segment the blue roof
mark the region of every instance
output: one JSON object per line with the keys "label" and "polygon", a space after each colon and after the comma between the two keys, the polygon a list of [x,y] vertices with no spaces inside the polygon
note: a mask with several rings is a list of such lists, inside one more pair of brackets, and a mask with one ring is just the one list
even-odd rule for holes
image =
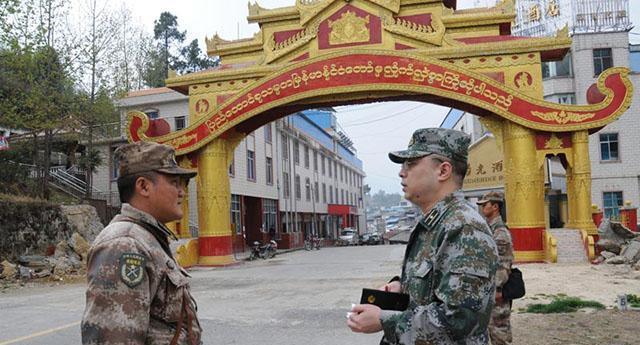
{"label": "blue roof", "polygon": [[451,108],[449,112],[444,119],[440,125],[441,128],[453,129],[455,125],[461,118],[464,114],[465,113],[464,111],[453,108]]}

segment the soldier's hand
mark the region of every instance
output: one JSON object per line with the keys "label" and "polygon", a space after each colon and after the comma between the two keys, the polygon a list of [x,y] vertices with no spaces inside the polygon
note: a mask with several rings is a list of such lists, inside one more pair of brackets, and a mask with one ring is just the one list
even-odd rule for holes
{"label": "soldier's hand", "polygon": [[364,333],[374,333],[382,330],[382,326],[380,319],[381,310],[378,306],[367,304],[360,304],[353,307],[351,311],[352,313],[346,323],[353,332]]}
{"label": "soldier's hand", "polygon": [[380,287],[379,290],[389,292],[401,293],[401,285],[399,281],[393,281],[391,282],[386,284]]}

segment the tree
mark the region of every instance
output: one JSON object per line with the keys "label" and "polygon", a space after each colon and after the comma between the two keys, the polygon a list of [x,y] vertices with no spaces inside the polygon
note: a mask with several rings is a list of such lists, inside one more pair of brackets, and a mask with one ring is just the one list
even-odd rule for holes
{"label": "tree", "polygon": [[170,50],[175,49],[185,40],[186,35],[186,31],[179,32],[178,28],[177,17],[169,12],[162,12],[159,19],[154,21],[154,37],[159,43],[161,54],[164,79],[168,76],[169,69],[177,60]]}
{"label": "tree", "polygon": [[198,40],[194,39],[190,44],[181,49],[181,55],[176,64],[177,71],[181,74],[190,73],[206,69],[215,66],[219,63],[218,59],[214,60],[203,54],[198,44]]}

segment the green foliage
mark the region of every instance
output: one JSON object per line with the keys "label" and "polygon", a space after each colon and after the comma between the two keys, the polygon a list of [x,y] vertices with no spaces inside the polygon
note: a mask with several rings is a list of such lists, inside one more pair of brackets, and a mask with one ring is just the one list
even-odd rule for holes
{"label": "green foliage", "polygon": [[384,190],[380,190],[376,193],[370,196],[370,202],[367,204],[371,207],[386,207],[397,206],[403,197],[398,193],[387,194]]}
{"label": "green foliage", "polygon": [[0,151],[0,193],[4,193],[22,195],[36,195],[36,189],[29,177],[31,169],[28,165],[32,149],[32,146],[27,143],[11,143],[11,150]]}
{"label": "green foliage", "polygon": [[163,64],[163,75],[165,79],[168,75],[168,71],[170,67],[170,63],[174,65],[177,60],[177,56],[171,53],[172,48],[179,49],[177,48],[185,39],[186,35],[186,31],[179,32],[178,28],[177,17],[169,12],[162,12],[159,19],[154,21],[154,37],[156,40],[161,51],[160,57]]}
{"label": "green foliage", "polygon": [[214,60],[203,54],[198,44],[198,40],[194,39],[190,44],[181,49],[181,55],[175,65],[177,70],[180,74],[190,73],[216,66],[219,62],[219,60]]}
{"label": "green foliage", "polygon": [[87,154],[80,157],[78,161],[78,166],[83,169],[93,172],[95,172],[97,167],[103,164],[103,160],[101,152],[97,150],[93,150]]}
{"label": "green foliage", "polygon": [[604,309],[604,305],[596,301],[582,300],[580,298],[574,297],[558,296],[551,302],[547,304],[534,304],[527,306],[526,311],[530,313],[540,313],[544,314],[553,313],[566,313],[575,312],[580,309],[587,308]]}
{"label": "green foliage", "polygon": [[628,303],[631,307],[640,308],[640,296],[638,296],[634,294],[627,294],[627,301]]}

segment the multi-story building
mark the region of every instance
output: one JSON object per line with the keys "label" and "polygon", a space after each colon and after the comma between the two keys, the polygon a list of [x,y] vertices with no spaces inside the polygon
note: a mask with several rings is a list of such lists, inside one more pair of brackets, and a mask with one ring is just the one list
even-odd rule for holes
{"label": "multi-story building", "polygon": [[[612,66],[631,68],[630,79],[634,85],[640,85],[640,46],[630,44],[629,35],[632,25],[630,21],[628,0],[520,0],[517,4],[517,19],[512,29],[513,35],[545,36],[554,34],[565,26],[573,40],[571,50],[562,61],[543,63],[542,68],[545,100],[559,103],[578,104],[587,104],[587,89],[596,82],[601,72]],[[591,195],[592,202],[600,208],[608,218],[617,218],[621,207],[627,202],[635,206],[640,205],[640,149],[640,138],[637,134],[640,130],[640,92],[635,88],[631,106],[620,118],[589,137],[592,182]],[[552,159],[548,164],[547,172],[549,211],[552,218],[566,219],[566,185],[562,163],[557,159]],[[471,134],[476,142],[488,133],[475,115],[452,110],[440,126],[459,129]],[[496,183],[495,188],[502,188],[502,183]]]}
{"label": "multi-story building", "polygon": [[[362,163],[357,157],[355,149],[347,136],[337,130],[336,117],[331,107],[300,112],[267,124],[251,133],[237,145],[229,172],[231,195],[230,217],[234,235],[234,251],[246,250],[246,244],[274,236],[282,248],[302,246],[305,236],[314,233],[329,240],[337,238],[340,229],[347,227],[365,230],[363,187],[364,173]],[[144,112],[152,119],[150,128],[158,134],[178,130],[188,126],[188,97],[167,88],[134,91],[119,101],[122,124],[124,128],[127,111],[135,110]],[[98,189],[106,191],[112,204],[118,204],[117,187],[117,167],[112,155],[116,148],[126,142],[124,136],[103,143],[101,148],[108,164],[97,172],[93,182]],[[189,222],[191,232],[195,237],[198,228],[197,185],[193,179],[189,186],[190,211]]]}

